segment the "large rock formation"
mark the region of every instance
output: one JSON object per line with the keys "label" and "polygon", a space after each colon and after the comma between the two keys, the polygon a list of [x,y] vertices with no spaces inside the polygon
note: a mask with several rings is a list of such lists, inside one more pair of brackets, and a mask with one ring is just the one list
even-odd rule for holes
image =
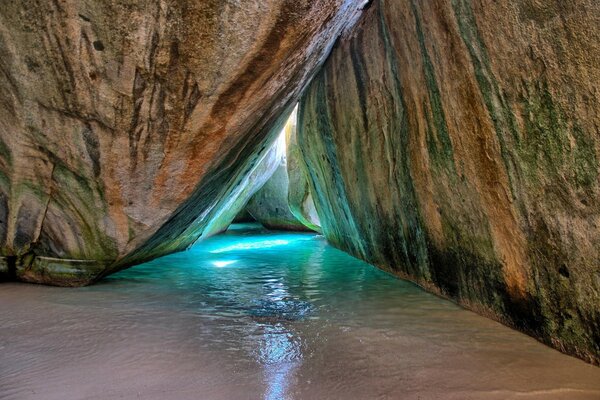
{"label": "large rock formation", "polygon": [[[286,159],[283,158],[268,181],[256,193],[247,204],[246,209],[250,215],[268,229],[281,230],[306,230],[307,228],[292,214],[288,205],[288,189],[289,181],[287,173],[287,166]],[[285,137],[282,136],[277,142],[281,143],[283,149],[285,149]]]}
{"label": "large rock formation", "polygon": [[279,146],[286,154],[281,160],[279,165],[271,177],[249,201],[246,208],[253,218],[269,229],[290,230],[300,231],[305,230],[319,230],[318,221],[318,216],[311,197],[306,169],[296,138],[297,120],[297,113],[295,108],[287,122],[284,129],[274,146]]}
{"label": "large rock formation", "polygon": [[99,2],[74,0],[34,1],[20,0],[3,4],[0,14],[0,251],[0,270],[27,281],[69,285],[87,283],[120,268],[185,248],[203,235],[222,229],[231,212],[221,213],[231,204],[281,128],[306,83],[323,60],[339,33],[356,20],[362,0],[266,1],[107,0]]}
{"label": "large rock formation", "polygon": [[311,191],[310,181],[306,164],[297,137],[297,107],[286,125],[286,151],[288,183],[288,205],[292,215],[306,227],[317,232],[321,232],[319,217],[315,207]]}
{"label": "large rock formation", "polygon": [[334,245],[436,292],[454,299],[465,306],[524,331],[557,348],[598,364],[600,358],[600,191],[599,183],[600,117],[600,3],[594,0],[560,1],[510,0],[376,0],[352,33],[344,36],[302,99],[299,120],[299,139],[309,167],[314,196],[324,234]]}

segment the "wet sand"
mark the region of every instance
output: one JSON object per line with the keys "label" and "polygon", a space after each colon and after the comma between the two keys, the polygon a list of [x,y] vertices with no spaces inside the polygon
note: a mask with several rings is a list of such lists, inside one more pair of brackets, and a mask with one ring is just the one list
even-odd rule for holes
{"label": "wet sand", "polygon": [[72,289],[13,283],[0,283],[0,399],[467,399],[600,399],[600,369],[547,347],[526,336],[427,293],[409,283],[394,278],[327,245],[321,237],[310,234],[265,232],[248,225],[240,225],[185,252],[165,257],[111,276],[94,286]]}

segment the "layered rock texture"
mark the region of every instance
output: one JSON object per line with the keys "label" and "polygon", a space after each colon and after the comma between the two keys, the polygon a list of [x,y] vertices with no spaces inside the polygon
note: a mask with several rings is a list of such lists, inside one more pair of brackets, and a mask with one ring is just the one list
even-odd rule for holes
{"label": "layered rock texture", "polygon": [[323,233],[334,245],[476,311],[517,328],[561,350],[598,364],[600,360],[600,195],[598,176],[600,141],[600,3],[592,0],[563,1],[507,0],[375,0],[353,32],[343,37],[301,101],[298,139],[306,160]]}
{"label": "layered rock texture", "polygon": [[340,0],[293,1],[260,1],[110,0],[98,2],[72,0],[18,1],[3,3],[0,18],[0,271],[26,281],[68,285],[85,284],[124,267],[185,248],[200,238],[223,229],[237,212],[238,198],[247,192],[246,184],[297,101],[299,94],[329,51],[338,34],[357,19],[362,1]]}

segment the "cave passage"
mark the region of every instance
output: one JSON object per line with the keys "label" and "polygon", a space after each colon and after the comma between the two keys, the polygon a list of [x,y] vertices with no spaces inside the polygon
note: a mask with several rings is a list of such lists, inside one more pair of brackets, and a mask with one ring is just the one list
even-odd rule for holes
{"label": "cave passage", "polygon": [[0,292],[3,314],[0,359],[0,399],[44,399],[85,398],[90,393],[104,393],[103,398],[206,398],[217,399],[260,398],[269,399],[302,398],[476,398],[594,398],[599,395],[600,369],[541,345],[533,339],[430,294],[409,283],[397,279],[328,245],[319,234],[266,231],[257,224],[236,224],[223,234],[199,243],[189,251],[173,254],[110,276],[95,285],[75,289],[6,283]]}

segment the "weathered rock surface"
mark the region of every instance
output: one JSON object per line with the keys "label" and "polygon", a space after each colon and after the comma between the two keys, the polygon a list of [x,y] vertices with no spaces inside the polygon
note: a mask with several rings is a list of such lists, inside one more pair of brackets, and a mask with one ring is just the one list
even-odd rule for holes
{"label": "weathered rock surface", "polygon": [[595,363],[600,363],[600,205],[599,169],[600,131],[600,2],[592,0],[562,1],[506,0],[382,0],[374,2],[351,34],[345,35],[303,98],[299,114],[299,140],[308,165],[323,232],[334,245],[473,309],[517,328],[561,350]]}
{"label": "weathered rock surface", "polygon": [[[285,159],[285,149],[274,143],[264,157],[258,163],[228,195],[226,199],[227,201],[219,207],[217,212],[204,222],[201,229],[201,235],[196,240],[211,236],[225,231],[244,208],[249,201],[271,178]],[[194,231],[192,235],[198,235]]]}
{"label": "weathered rock surface", "polygon": [[321,232],[319,218],[313,201],[307,167],[297,138],[297,109],[294,110],[285,128],[286,142],[286,155],[288,183],[288,206],[293,216],[305,226],[314,231]]}
{"label": "weathered rock surface", "polygon": [[216,221],[263,157],[308,80],[325,57],[338,34],[356,19],[362,1],[340,0],[295,1],[257,1],[113,0],[98,2],[67,0],[32,2],[21,0],[3,4],[0,14],[0,241],[1,269],[26,281],[71,285],[87,283],[116,270],[167,253],[184,249],[203,235],[220,230],[224,223]]}
{"label": "weathered rock surface", "polygon": [[[271,177],[267,181],[254,195],[249,201],[246,206],[246,210],[259,222],[268,229],[279,230],[308,230],[292,213],[288,205],[288,193],[289,181],[287,171],[286,157],[282,157],[277,167]],[[285,136],[281,135],[273,146],[278,147],[285,153],[286,143]]]}
{"label": "weathered rock surface", "polygon": [[274,146],[278,146],[285,152],[285,156],[281,158],[279,166],[267,182],[251,199],[247,204],[246,209],[254,219],[269,229],[282,230],[319,230],[317,213],[310,193],[309,184],[305,163],[296,139],[297,119],[297,112],[296,107],[287,121],[284,129]]}

